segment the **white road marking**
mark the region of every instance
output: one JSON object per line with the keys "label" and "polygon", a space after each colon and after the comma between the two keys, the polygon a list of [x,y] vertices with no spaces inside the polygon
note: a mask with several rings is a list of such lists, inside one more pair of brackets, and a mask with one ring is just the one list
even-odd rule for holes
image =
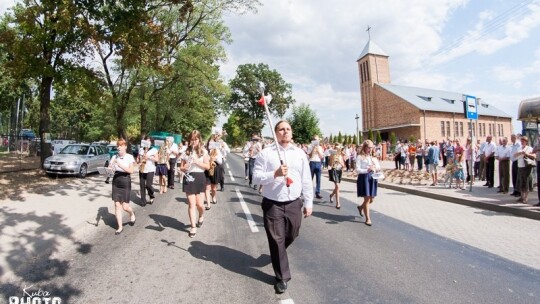
{"label": "white road marking", "polygon": [[289,299],[281,300],[280,299],[279,304],[294,304],[294,302],[290,297]]}
{"label": "white road marking", "polygon": [[259,232],[259,230],[255,223],[251,214],[247,206],[239,189],[237,187],[236,189],[236,193],[238,197],[243,210],[246,216],[246,219],[250,228],[252,232]]}
{"label": "white road marking", "polygon": [[234,182],[235,180],[233,175],[231,171],[229,169],[228,171],[229,175],[232,181]]}
{"label": "white road marking", "polygon": [[226,168],[229,169],[230,169],[229,165],[227,164],[229,163],[225,163]]}

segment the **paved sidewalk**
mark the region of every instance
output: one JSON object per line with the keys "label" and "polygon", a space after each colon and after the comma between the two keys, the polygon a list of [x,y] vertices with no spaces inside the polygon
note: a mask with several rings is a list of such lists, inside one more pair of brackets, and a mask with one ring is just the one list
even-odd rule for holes
{"label": "paved sidewalk", "polygon": [[[394,161],[382,161],[381,164],[385,173],[386,178],[378,183],[380,187],[448,202],[488,210],[507,213],[536,220],[540,220],[540,207],[534,206],[538,201],[538,194],[535,190],[529,193],[529,204],[525,204],[516,202],[517,198],[510,195],[512,188],[510,184],[510,193],[507,194],[497,193],[497,187],[492,188],[484,187],[485,182],[477,180],[472,187],[472,192],[468,183],[464,190],[445,187],[442,178],[445,169],[440,168],[439,173],[439,184],[435,186],[430,186],[431,181],[415,179],[415,174],[411,177],[396,178]],[[344,173],[343,180],[351,182],[355,182],[356,178],[352,177],[350,173]],[[495,168],[495,187],[498,183],[497,168]],[[327,170],[323,170],[326,177],[327,177]]]}

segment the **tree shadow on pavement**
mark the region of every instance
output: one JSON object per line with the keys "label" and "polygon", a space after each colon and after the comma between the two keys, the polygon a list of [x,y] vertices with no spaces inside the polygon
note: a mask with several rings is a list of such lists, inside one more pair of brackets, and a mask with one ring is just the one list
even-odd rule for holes
{"label": "tree shadow on pavement", "polygon": [[80,242],[73,237],[74,232],[72,228],[64,224],[65,219],[63,215],[56,213],[41,216],[34,213],[20,213],[14,212],[8,208],[4,208],[0,210],[2,243],[0,241],[0,258],[4,259],[9,269],[0,269],[0,298],[8,299],[12,297],[23,297],[23,289],[27,287],[27,293],[36,292],[40,289],[49,293],[51,297],[60,297],[63,302],[72,302],[73,297],[80,295],[81,291],[78,287],[70,284],[60,284],[55,282],[58,278],[67,276],[70,266],[69,261],[55,256],[61,251],[61,244],[67,242],[75,247],[78,253],[87,254],[91,253],[92,245]]}
{"label": "tree shadow on pavement", "polygon": [[271,260],[269,255],[263,254],[256,258],[237,250],[219,245],[211,245],[198,241],[193,241],[187,251],[195,258],[212,262],[232,272],[255,279],[267,284],[272,285],[275,283],[275,277],[263,272],[256,268],[260,268],[270,264]]}
{"label": "tree shadow on pavement", "polygon": [[188,227],[191,225],[187,225],[179,221],[175,218],[167,216],[156,214],[150,214],[149,217],[154,220],[155,224],[156,223],[155,227],[154,225],[149,225],[144,228],[148,229],[153,230],[161,232],[161,231],[165,230],[166,227],[178,230],[180,231],[189,232]]}

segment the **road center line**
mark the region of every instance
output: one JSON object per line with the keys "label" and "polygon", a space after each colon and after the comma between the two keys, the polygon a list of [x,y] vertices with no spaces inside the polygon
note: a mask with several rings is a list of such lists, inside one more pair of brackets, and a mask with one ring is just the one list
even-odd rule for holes
{"label": "road center line", "polygon": [[250,228],[252,232],[259,232],[259,230],[255,223],[251,214],[247,206],[239,189],[237,187],[235,190],[238,197],[243,210],[246,216],[246,219]]}
{"label": "road center line", "polygon": [[233,181],[234,183],[235,180],[233,175],[231,171],[229,169],[228,171],[231,181]]}
{"label": "road center line", "polygon": [[289,299],[281,300],[280,299],[279,304],[294,304],[294,302],[290,297]]}

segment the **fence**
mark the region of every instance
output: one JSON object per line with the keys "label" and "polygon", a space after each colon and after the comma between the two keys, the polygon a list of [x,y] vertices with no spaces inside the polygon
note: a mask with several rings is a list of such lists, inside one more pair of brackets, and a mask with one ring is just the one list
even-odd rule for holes
{"label": "fence", "polygon": [[36,169],[40,168],[40,142],[34,139],[22,136],[4,135],[0,135],[0,173],[21,171],[22,170]]}

